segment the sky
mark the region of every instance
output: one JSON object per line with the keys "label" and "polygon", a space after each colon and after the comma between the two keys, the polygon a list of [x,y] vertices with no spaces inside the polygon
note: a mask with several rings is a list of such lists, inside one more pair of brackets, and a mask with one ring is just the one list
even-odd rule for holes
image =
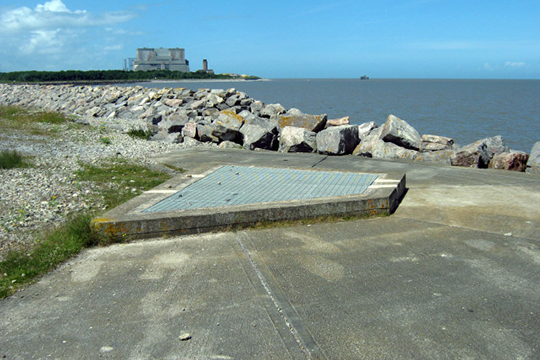
{"label": "sky", "polygon": [[124,58],[135,57],[137,48],[145,47],[184,48],[192,71],[202,69],[202,59],[208,59],[209,67],[217,73],[233,73],[255,75],[266,78],[357,78],[365,74],[373,78],[417,78],[540,79],[540,0],[362,0],[344,1],[240,0],[234,1],[212,0],[199,1],[73,0],[0,0],[0,72],[31,70],[49,71],[66,70],[95,70],[122,69]]}

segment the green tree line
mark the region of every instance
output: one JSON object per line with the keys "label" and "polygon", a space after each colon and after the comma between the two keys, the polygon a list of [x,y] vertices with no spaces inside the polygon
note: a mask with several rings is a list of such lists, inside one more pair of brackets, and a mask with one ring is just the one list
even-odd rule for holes
{"label": "green tree line", "polygon": [[[165,70],[143,71],[103,70],[80,71],[76,70],[69,70],[67,71],[24,71],[0,73],[0,82],[32,83],[53,82],[102,82],[111,81],[115,82],[124,81],[166,80],[197,79],[232,79],[238,76],[227,74],[218,74],[208,73],[204,71],[189,72],[185,72]],[[259,79],[255,76],[250,76],[245,79]]]}

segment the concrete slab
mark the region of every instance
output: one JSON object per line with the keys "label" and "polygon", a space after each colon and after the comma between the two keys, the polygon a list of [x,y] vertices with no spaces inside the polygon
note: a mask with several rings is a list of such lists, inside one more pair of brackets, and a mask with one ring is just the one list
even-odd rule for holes
{"label": "concrete slab", "polygon": [[[540,293],[537,289],[540,278],[540,176],[492,170],[465,169],[347,157],[326,158],[321,156],[272,156],[248,151],[230,152],[198,150],[175,153],[166,159],[197,174],[221,164],[240,163],[244,166],[290,162],[296,166],[321,168],[326,171],[381,172],[407,173],[408,192],[393,216],[272,228],[173,237],[166,240],[148,240],[88,250],[28,288],[0,302],[0,355],[10,359],[45,358],[72,359],[94,358],[167,359],[534,359],[540,358]],[[192,339],[181,342],[180,334],[189,333]]]}
{"label": "concrete slab", "polygon": [[244,227],[258,223],[307,219],[336,216],[370,216],[393,213],[405,193],[405,175],[401,173],[369,173],[346,171],[323,171],[314,167],[302,168],[295,164],[281,162],[282,156],[270,153],[280,166],[244,166],[236,164],[216,166],[199,173],[191,173],[179,176],[106,213],[93,221],[94,228],[104,236],[133,239],[190,234]]}

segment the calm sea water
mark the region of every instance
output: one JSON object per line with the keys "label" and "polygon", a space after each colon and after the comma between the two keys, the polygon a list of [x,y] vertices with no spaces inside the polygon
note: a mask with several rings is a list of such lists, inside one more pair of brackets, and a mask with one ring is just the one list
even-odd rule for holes
{"label": "calm sea water", "polygon": [[366,81],[350,79],[278,79],[266,81],[242,81],[198,82],[188,81],[160,83],[143,83],[138,85],[153,87],[184,87],[192,89],[209,88],[235,88],[246,93],[251,97],[266,103],[280,103],[286,108],[297,108],[306,113],[315,114],[326,113],[331,119],[350,115],[351,123],[358,124],[369,121],[382,125],[390,113],[410,123],[422,134],[432,134],[452,137],[459,145],[465,145],[479,139],[491,136],[502,135],[508,146],[514,149],[529,152],[536,141],[540,141],[540,80],[426,80],[374,79]]}

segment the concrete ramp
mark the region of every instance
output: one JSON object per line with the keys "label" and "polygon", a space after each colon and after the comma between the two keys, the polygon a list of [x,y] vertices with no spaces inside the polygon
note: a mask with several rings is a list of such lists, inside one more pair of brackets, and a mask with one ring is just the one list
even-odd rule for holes
{"label": "concrete ramp", "polygon": [[128,237],[133,238],[145,238],[172,235],[200,233],[248,226],[260,223],[330,217],[357,216],[371,216],[392,213],[397,207],[405,191],[405,174],[370,173],[335,171],[323,171],[311,169],[228,165],[215,167],[201,174],[181,175],[106,213],[103,217],[94,219],[93,225],[102,235],[114,238]]}

